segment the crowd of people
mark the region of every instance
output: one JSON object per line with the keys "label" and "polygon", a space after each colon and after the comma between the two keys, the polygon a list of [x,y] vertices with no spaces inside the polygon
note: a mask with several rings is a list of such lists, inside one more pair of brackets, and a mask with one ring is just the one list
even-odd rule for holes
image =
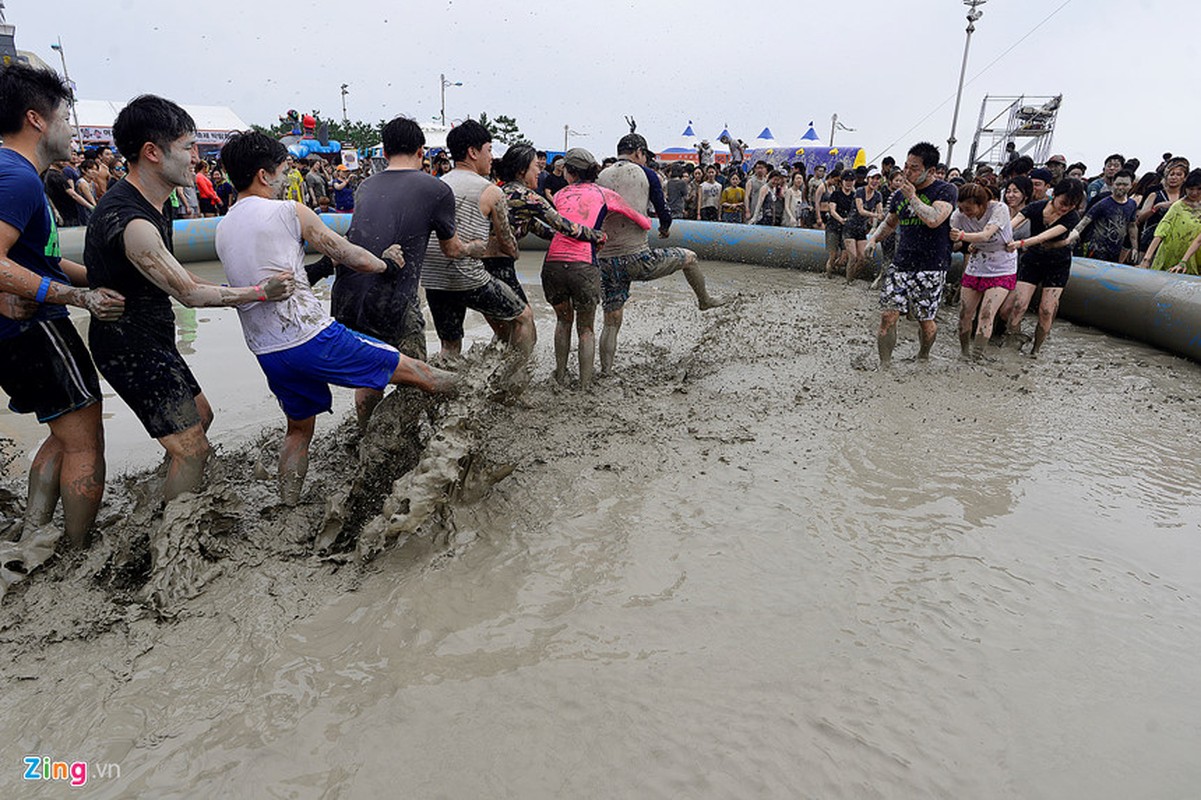
{"label": "crowd of people", "polygon": [[[831,255],[829,272],[842,267],[857,275],[863,264],[862,243],[883,218],[904,174],[893,158],[885,157],[879,166],[815,168],[811,173],[803,163],[773,165],[759,160],[746,170],[741,160],[741,141],[731,145],[731,158],[724,168],[701,155],[701,164],[682,162],[656,165],[675,218],[825,230]],[[1074,254],[1114,262],[1196,274],[1199,266],[1192,258],[1179,260],[1199,231],[1181,217],[1192,217],[1190,204],[1180,207],[1162,230],[1158,227],[1176,202],[1187,197],[1185,183],[1190,174],[1189,159],[1166,153],[1157,168],[1138,174],[1141,162],[1115,154],[1106,158],[1102,173],[1089,177],[1085,163],[1069,164],[1062,155],[1053,155],[1042,166],[1011,148],[1009,161],[998,168],[984,163],[965,171],[939,163],[933,177],[959,187],[973,182],[986,188],[995,200],[1004,202],[1014,214],[1028,203],[1052,196],[1054,186],[1067,177],[1083,182],[1086,192],[1076,209],[1086,221],[1071,241]],[[1164,240],[1172,241],[1165,253],[1158,252]]]}
{"label": "crowd of people", "polygon": [[[940,163],[938,148],[925,142],[912,148],[902,166],[886,156],[878,167],[817,166],[810,175],[804,163],[773,165],[761,160],[744,169],[742,141],[728,139],[729,165],[720,169],[705,142],[698,149],[698,165],[676,163],[659,170],[673,215],[698,220],[824,230],[827,278],[842,273],[849,283],[860,277],[877,249],[883,253],[883,265],[872,287],[881,286],[882,319],[878,334],[881,364],[890,364],[899,315],[908,314],[920,323],[919,359],[927,357],[935,335],[937,309],[947,297],[960,297],[960,341],[964,356],[984,358],[983,346],[999,328],[1023,343],[1032,338],[1031,355],[1037,355],[1049,333],[1075,255],[1116,263],[1194,275],[1201,273],[1201,169],[1191,170],[1188,159],[1165,152],[1158,166],[1138,177],[1139,161],[1114,154],[1106,158],[1102,173],[1088,178],[1088,167],[1055,154],[1040,166],[1011,146],[1002,165],[979,164],[965,171]],[[1039,289],[1038,320],[1033,338],[1021,333],[1021,322]],[[966,254],[964,275],[947,278],[953,251],[962,249]]]}
{"label": "crowd of people", "polygon": [[[51,431],[30,466],[26,531],[47,525],[61,500],[68,538],[84,546],[101,501],[105,478],[99,374],[103,376],[167,454],[164,503],[202,486],[214,413],[178,348],[172,304],[236,307],[246,340],[284,414],[286,430],[277,473],[282,502],[295,504],[301,495],[316,416],[332,409],[331,385],[353,388],[359,423],[364,426],[388,385],[407,384],[431,393],[454,393],[467,309],[479,311],[513,360],[524,364],[538,338],[530,301],[514,270],[521,238],[529,233],[551,240],[541,271],[542,294],[555,313],[554,380],[569,384],[568,359],[575,334],[580,388],[590,387],[596,373],[611,374],[631,285],[683,272],[701,311],[724,304],[709,293],[696,253],[681,247],[649,247],[653,215],[664,239],[678,218],[824,229],[829,256],[825,270],[855,280],[881,251],[878,345],[881,367],[890,366],[901,315],[919,323],[919,359],[931,353],[954,250],[967,254],[960,289],[959,337],[963,355],[980,358],[999,321],[1016,337],[1029,304],[1041,287],[1032,352],[1037,355],[1048,335],[1076,253],[1196,275],[1201,239],[1201,172],[1173,155],[1136,182],[1137,163],[1112,155],[1099,176],[1085,183],[1086,168],[1054,155],[1041,168],[1017,154],[998,171],[984,164],[967,174],[941,164],[936,146],[914,144],[899,167],[891,157],[863,169],[750,166],[743,188],[743,165],[663,168],[642,136],[632,131],[617,142],[616,156],[600,162],[584,148],[573,148],[547,166],[545,154],[523,143],[494,160],[490,131],[472,119],[451,129],[444,154],[428,154],[420,125],[401,116],[382,127],[383,167],[357,180],[320,162],[300,165],[276,139],[254,131],[233,135],[212,164],[197,157],[195,123],[179,105],[147,94],[124,106],[113,125],[114,146],[81,161],[73,183],[68,89],[54,73],[17,65],[0,72],[0,384],[16,413],[33,413]],[[190,213],[220,216],[215,245],[229,285],[215,285],[190,273],[173,255],[173,218]],[[57,231],[69,200],[86,226],[83,265],[60,256]],[[332,204],[355,213],[345,238],[333,232],[318,215]],[[427,355],[421,288],[440,344],[437,367]],[[79,306],[91,314],[87,345],[68,320],[66,306]],[[311,287],[334,274],[329,309]],[[306,265],[305,243],[322,255]],[[599,337],[594,330],[598,306],[604,315]]]}

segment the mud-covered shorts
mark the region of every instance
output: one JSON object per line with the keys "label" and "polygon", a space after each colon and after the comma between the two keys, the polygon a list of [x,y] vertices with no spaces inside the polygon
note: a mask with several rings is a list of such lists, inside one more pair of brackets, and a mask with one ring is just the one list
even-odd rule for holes
{"label": "mud-covered shorts", "polygon": [[0,341],[0,386],[10,398],[9,407],[14,413],[35,413],[40,423],[45,423],[71,412],[99,402],[101,395],[98,375],[82,339],[66,316],[29,323],[29,327],[18,335]]}
{"label": "mud-covered shorts", "polygon": [[913,309],[919,321],[929,321],[934,320],[941,301],[946,280],[946,271],[903,272],[891,267],[885,273],[881,286],[880,308],[885,311],[897,311],[904,315]]}
{"label": "mud-covered shorts", "polygon": [[825,245],[827,251],[836,252],[843,248],[843,227],[827,220],[824,231]]}
{"label": "mud-covered shorts", "polygon": [[601,303],[602,289],[600,272],[596,265],[586,262],[574,262],[546,261],[541,272],[542,285],[546,301],[553,306],[570,301],[575,309],[593,308]]}
{"label": "mud-covered shorts", "polygon": [[504,256],[486,257],[482,259],[485,270],[492,276],[506,283],[522,301],[528,303],[528,298],[518,278],[515,268],[515,259]]}
{"label": "mud-covered shorts", "polygon": [[649,281],[664,277],[682,269],[693,255],[692,251],[677,247],[650,249],[633,254],[606,258],[598,258],[602,286],[604,311],[609,312],[621,309],[629,299],[631,281]]}
{"label": "mud-covered shorts", "polygon": [[125,315],[116,322],[102,322],[92,318],[89,329],[89,339],[94,360],[100,373],[130,408],[151,437],[157,439],[182,432],[201,423],[195,397],[202,392],[199,384],[176,347],[174,318],[141,321],[136,313],[130,314],[128,306]]}
{"label": "mud-covered shorts", "polygon": [[1030,253],[1024,253],[1019,265],[1017,276],[1018,281],[1028,283],[1045,288],[1065,288],[1070,276],[1071,261],[1053,262],[1049,264],[1043,260],[1032,258]]}
{"label": "mud-covered shorts", "polygon": [[513,320],[520,316],[527,307],[527,303],[520,299],[509,285],[492,276],[488,283],[474,289],[462,291],[433,289],[426,288],[426,297],[436,330],[441,341],[459,341],[463,338],[466,310],[470,308],[490,318],[503,321]]}

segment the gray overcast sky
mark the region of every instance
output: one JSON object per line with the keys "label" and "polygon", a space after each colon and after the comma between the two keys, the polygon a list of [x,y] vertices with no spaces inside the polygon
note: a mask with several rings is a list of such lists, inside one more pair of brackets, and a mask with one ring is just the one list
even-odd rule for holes
{"label": "gray overcast sky", "polygon": [[[611,153],[630,113],[655,150],[671,145],[691,118],[697,133],[713,138],[727,122],[734,134],[749,141],[767,124],[779,140],[797,140],[812,119],[825,142],[833,113],[857,132],[838,134],[837,144],[861,144],[872,158],[900,138],[888,151],[900,157],[911,142],[928,138],[945,151],[954,102],[949,102],[909,134],[904,133],[956,90],[967,12],[960,0],[860,0],[742,4],[704,0],[677,3],[582,0],[434,0],[430,2],[231,0],[173,3],[156,0],[117,0],[107,3],[6,0],[8,21],[17,26],[17,45],[58,66],[50,44],[61,34],[71,73],[83,98],[121,100],[148,91],[186,103],[229,105],[247,122],[268,123],[290,108],[340,117],[340,83],[349,83],[348,116],[373,121],[403,112],[426,121],[439,114],[438,73],[465,84],[447,90],[447,120],[485,112],[517,116],[523,131],[542,148],[561,148],[564,124],[589,135],[571,139],[601,156]],[[965,89],[954,161],[965,162],[984,94],[1065,94],[1054,149],[1099,170],[1101,158],[1115,149],[1153,168],[1165,149],[1201,160],[1196,134],[1201,118],[1191,78],[1197,71],[1201,4],[1190,0],[1071,0],[1067,7]],[[1064,0],[989,0],[973,37],[969,80],[1057,8]]]}

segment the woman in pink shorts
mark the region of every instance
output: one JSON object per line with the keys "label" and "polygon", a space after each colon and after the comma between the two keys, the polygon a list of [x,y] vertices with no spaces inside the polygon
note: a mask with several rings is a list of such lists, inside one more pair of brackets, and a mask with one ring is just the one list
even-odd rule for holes
{"label": "woman in pink shorts", "polygon": [[[961,301],[959,327],[961,350],[965,357],[980,357],[983,347],[991,338],[995,315],[1008,293],[1016,287],[1017,259],[1016,253],[1007,252],[1006,245],[1013,240],[1010,213],[1006,205],[996,200],[988,189],[976,183],[969,183],[959,188],[958,209],[952,214],[950,235],[952,242],[968,250],[968,259],[961,285]],[[976,335],[973,342],[972,327],[976,320]]]}

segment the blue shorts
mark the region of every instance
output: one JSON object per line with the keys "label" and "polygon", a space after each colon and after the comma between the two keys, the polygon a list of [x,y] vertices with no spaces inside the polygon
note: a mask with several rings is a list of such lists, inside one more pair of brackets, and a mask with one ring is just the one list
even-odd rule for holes
{"label": "blue shorts", "polygon": [[285,350],[256,356],[271,388],[288,419],[304,420],[333,409],[329,384],[352,388],[370,388],[382,391],[389,383],[399,363],[400,354],[398,350],[367,335],[355,332],[334,321],[319,334],[303,344]]}

